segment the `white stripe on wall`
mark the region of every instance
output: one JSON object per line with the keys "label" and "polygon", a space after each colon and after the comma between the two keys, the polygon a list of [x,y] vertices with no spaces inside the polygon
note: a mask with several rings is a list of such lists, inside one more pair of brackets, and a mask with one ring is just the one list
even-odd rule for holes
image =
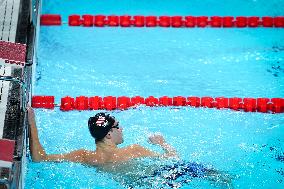
{"label": "white stripe on wall", "polygon": [[10,32],[9,41],[11,42],[15,42],[16,34],[17,29],[18,17],[20,2],[19,0],[14,0],[13,9],[12,16],[11,25]]}
{"label": "white stripe on wall", "polygon": [[11,21],[12,17],[12,13],[14,1],[12,0],[7,0],[5,10],[4,20],[5,19],[3,23],[2,36],[2,38],[0,38],[4,41],[8,41],[9,40],[10,30]]}
{"label": "white stripe on wall", "polygon": [[0,167],[11,168],[12,166],[12,162],[6,161],[4,161],[0,160]]}

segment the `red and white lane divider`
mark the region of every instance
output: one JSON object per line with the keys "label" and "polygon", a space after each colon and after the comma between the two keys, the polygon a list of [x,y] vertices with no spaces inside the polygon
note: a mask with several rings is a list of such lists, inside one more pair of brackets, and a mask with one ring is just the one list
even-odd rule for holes
{"label": "red and white lane divider", "polygon": [[[247,16],[239,16],[235,17],[231,16],[210,16],[212,17],[204,16],[150,16],[134,15],[136,16],[124,15],[119,16],[117,15],[74,15],[76,14],[68,16],[68,22],[69,26],[102,27],[106,26],[115,27],[172,27],[177,28],[184,27],[188,28],[201,27],[201,28],[208,27],[213,27],[218,28],[222,27],[226,28],[239,27],[237,28],[250,27],[269,27],[284,28],[284,16],[275,16],[277,17],[265,16],[261,17],[255,16],[245,17]],[[41,15],[41,25],[49,26],[52,25],[62,25],[62,19],[60,15],[50,14]]]}
{"label": "red and white lane divider", "polygon": [[55,100],[54,96],[32,96],[32,107],[39,108],[54,109],[55,106],[59,106],[61,111],[82,110],[124,110],[135,107],[139,105],[144,105],[152,107],[164,106],[182,106],[201,107],[222,109],[225,108],[235,110],[242,110],[246,112],[278,113],[284,113],[284,98],[244,98],[232,97],[234,98],[218,97],[215,98],[211,97],[185,97],[181,96],[169,97],[168,96],[158,97],[150,96],[145,98],[140,96],[131,97],[123,96],[116,97],[114,96],[108,96],[104,97],[96,96],[91,97],[81,96],[75,98],[68,96],[61,98],[61,104],[59,105],[55,104]]}

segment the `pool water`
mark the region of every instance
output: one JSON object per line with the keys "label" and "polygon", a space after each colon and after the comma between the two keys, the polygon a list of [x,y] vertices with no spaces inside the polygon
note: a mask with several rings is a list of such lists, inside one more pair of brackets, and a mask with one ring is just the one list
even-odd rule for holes
{"label": "pool water", "polygon": [[[65,25],[60,27],[41,27],[39,43],[35,95],[52,95],[56,97],[56,102],[60,103],[60,98],[69,95],[74,97],[82,95],[87,96],[157,96],[187,96],[264,97],[284,97],[284,29],[269,28],[218,29],[214,28],[177,29],[169,28],[96,28],[70,27]],[[284,182],[283,158],[284,154],[284,114],[245,113],[236,111],[186,107],[179,108],[169,107],[140,107],[133,109],[111,112],[120,122],[124,129],[124,142],[121,147],[136,143],[155,151],[162,152],[161,149],[148,143],[147,136],[152,133],[159,132],[163,134],[167,142],[175,147],[182,160],[196,162],[227,172],[234,177],[232,184],[233,188],[283,188]],[[157,15],[242,15],[249,16],[284,15],[283,1],[247,1],[216,2],[210,1],[141,1],[125,0],[120,2],[110,1],[61,1],[43,2],[43,13],[60,13],[66,18],[69,14],[100,13],[106,14]],[[117,175],[95,168],[73,163],[35,163],[29,162],[25,186],[27,188],[125,188],[130,187],[123,175]],[[62,153],[81,148],[95,151],[95,144],[87,129],[87,119],[99,111],[80,111],[62,112],[57,108],[54,110],[35,110],[40,141],[48,153]],[[182,188],[227,188],[227,186],[215,184],[202,178],[189,178],[192,182],[175,186]],[[153,184],[152,188],[171,188],[161,182]],[[138,174],[144,169],[138,166],[132,170],[133,174]],[[135,185],[139,188],[149,188],[149,186]]]}

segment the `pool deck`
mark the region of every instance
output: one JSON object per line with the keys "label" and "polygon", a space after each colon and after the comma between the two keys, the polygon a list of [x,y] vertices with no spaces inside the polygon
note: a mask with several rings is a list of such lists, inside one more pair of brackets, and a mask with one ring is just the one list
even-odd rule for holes
{"label": "pool deck", "polygon": [[[16,38],[18,19],[20,0],[4,0],[0,6],[0,40],[3,41],[11,42],[15,42]],[[0,81],[0,138],[3,138],[4,126],[5,115],[7,110],[8,97],[9,91],[10,81]],[[0,75],[5,76],[11,76],[12,72],[12,68],[13,67],[9,66],[0,65]]]}

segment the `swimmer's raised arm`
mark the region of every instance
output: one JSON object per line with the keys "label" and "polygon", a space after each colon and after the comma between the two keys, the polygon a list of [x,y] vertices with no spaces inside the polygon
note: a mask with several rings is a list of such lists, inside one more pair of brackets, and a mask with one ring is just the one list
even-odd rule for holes
{"label": "swimmer's raised arm", "polygon": [[36,126],[35,115],[33,109],[30,107],[27,108],[28,114],[28,120],[30,127],[29,147],[31,153],[32,159],[34,162],[49,161],[57,162],[68,161],[82,163],[84,163],[86,154],[86,150],[81,149],[81,150],[72,151],[72,152],[64,154],[57,154],[47,155],[44,149],[39,141],[38,135],[38,131]]}
{"label": "swimmer's raised arm", "polygon": [[149,137],[149,142],[152,144],[158,145],[166,152],[161,156],[166,157],[177,157],[177,155],[176,151],[172,146],[167,143],[166,142],[163,136],[159,134],[156,134]]}
{"label": "swimmer's raised arm", "polygon": [[125,159],[131,159],[143,157],[158,157],[159,155],[159,154],[148,149],[138,144],[134,144],[127,147],[123,148],[122,147],[120,152],[120,157],[123,157]]}
{"label": "swimmer's raised arm", "polygon": [[127,147],[120,149],[122,150],[115,155],[121,160],[126,160],[135,158],[146,157],[159,157],[166,158],[173,157],[177,157],[177,155],[176,151],[172,146],[165,142],[165,140],[162,135],[158,135],[156,134],[149,137],[149,142],[152,144],[158,145],[166,152],[162,154],[157,153],[146,148],[138,144],[134,144]]}
{"label": "swimmer's raised arm", "polygon": [[36,125],[35,119],[35,115],[33,109],[30,107],[27,108],[28,114],[28,121],[30,128],[29,146],[33,162],[39,162],[43,160],[45,158],[46,154],[46,153],[39,141],[38,135],[38,131]]}

